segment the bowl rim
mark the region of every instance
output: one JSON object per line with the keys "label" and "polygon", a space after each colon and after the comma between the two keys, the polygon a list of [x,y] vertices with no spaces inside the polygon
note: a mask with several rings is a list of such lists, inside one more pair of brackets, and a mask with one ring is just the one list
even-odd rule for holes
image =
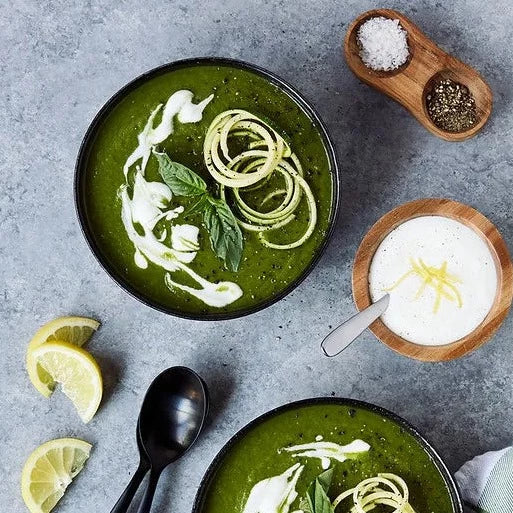
{"label": "bowl rim", "polygon": [[222,447],[217,453],[207,468],[202,478],[193,503],[192,513],[201,513],[201,508],[210,484],[226,455],[238,441],[254,428],[276,415],[301,407],[319,405],[333,405],[355,407],[369,410],[396,423],[413,436],[428,455],[435,466],[440,473],[445,483],[452,501],[453,513],[463,513],[461,494],[457,484],[443,460],[431,443],[410,423],[398,415],[385,408],[369,402],[343,397],[316,397],[290,402],[272,409],[255,418],[235,433]]}
{"label": "bowl rim", "polygon": [[389,328],[379,318],[368,327],[379,340],[401,355],[424,361],[446,361],[461,357],[480,347],[494,335],[508,314],[513,298],[513,266],[507,246],[499,231],[489,219],[477,210],[467,205],[451,199],[437,198],[425,198],[412,201],[399,205],[378,219],[367,232],[361,242],[355,256],[352,275],[352,286],[354,301],[359,311],[371,305],[371,300],[368,281],[370,267],[374,254],[385,237],[401,224],[412,219],[425,216],[440,216],[449,218],[461,223],[472,229],[486,243],[495,263],[497,274],[497,289],[495,298],[490,310],[484,319],[472,332],[453,342],[442,345],[422,345],[411,342],[399,336]]}
{"label": "bowl rim", "polygon": [[[197,57],[173,61],[151,69],[139,75],[117,91],[106,101],[91,121],[81,142],[77,156],[74,173],[74,200],[76,213],[82,233],[91,251],[100,265],[117,285],[131,296],[147,306],[164,313],[186,319],[203,321],[214,320],[227,320],[243,317],[267,308],[285,297],[304,281],[317,264],[324,253],[333,234],[339,213],[340,195],[340,181],[337,151],[326,126],[315,108],[298,90],[273,72],[257,65],[236,59],[221,57]],[[310,262],[299,276],[278,293],[257,305],[239,311],[201,314],[196,314],[165,306],[141,293],[110,264],[107,257],[103,255],[94,238],[87,220],[83,179],[90,146],[97,129],[111,111],[125,96],[148,80],[171,71],[199,65],[226,66],[254,73],[267,80],[286,94],[300,107],[315,126],[322,140],[330,167],[330,173],[332,185],[331,206],[327,229],[321,242],[314,252]]]}

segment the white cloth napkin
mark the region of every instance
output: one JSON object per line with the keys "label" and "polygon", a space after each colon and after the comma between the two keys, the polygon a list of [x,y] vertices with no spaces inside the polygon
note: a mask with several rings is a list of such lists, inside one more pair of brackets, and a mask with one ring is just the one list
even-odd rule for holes
{"label": "white cloth napkin", "polygon": [[509,447],[499,451],[488,452],[474,458],[466,463],[456,472],[455,477],[460,489],[464,502],[475,511],[481,513],[513,513],[513,447]]}

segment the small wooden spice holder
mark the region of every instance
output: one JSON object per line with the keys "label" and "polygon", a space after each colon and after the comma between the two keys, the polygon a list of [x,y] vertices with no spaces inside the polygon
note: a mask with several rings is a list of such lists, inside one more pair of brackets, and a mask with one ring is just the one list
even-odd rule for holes
{"label": "small wooden spice holder", "polygon": [[478,348],[491,338],[506,317],[513,299],[513,265],[505,242],[495,226],[483,215],[471,207],[449,199],[421,199],[404,204],[386,214],[374,224],[364,237],[357,251],[353,267],[352,280],[353,295],[358,310],[362,310],[371,305],[369,286],[369,269],[376,250],[387,235],[400,224],[417,217],[434,215],[448,217],[465,224],[476,232],[487,244],[494,259],[497,272],[497,290],[494,302],[489,313],[479,326],[470,334],[450,344],[438,346],[428,346],[415,344],[404,339],[393,332],[379,319],[369,327],[378,339],[400,354],[423,361],[443,361],[458,358]]}
{"label": "small wooden spice holder", "polygon": [[[428,130],[439,137],[448,141],[462,141],[475,135],[484,125],[488,119],[492,110],[493,96],[489,86],[475,69],[443,51],[404,15],[396,11],[387,9],[377,9],[363,13],[349,26],[344,43],[344,52],[348,66],[360,80],[391,97],[402,105]],[[366,66],[360,58],[357,37],[358,28],[367,20],[379,16],[398,20],[406,31],[410,55],[406,63],[394,71],[376,71]],[[426,97],[435,82],[442,79],[450,79],[467,87],[474,97],[476,105],[477,123],[469,129],[461,132],[447,132],[436,126],[431,119],[426,109]]]}

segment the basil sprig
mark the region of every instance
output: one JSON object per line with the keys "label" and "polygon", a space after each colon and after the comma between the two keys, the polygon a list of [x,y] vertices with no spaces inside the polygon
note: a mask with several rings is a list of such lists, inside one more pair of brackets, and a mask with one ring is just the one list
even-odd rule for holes
{"label": "basil sprig", "polygon": [[198,201],[188,210],[187,214],[202,212],[205,226],[208,232],[212,248],[216,255],[224,261],[227,268],[235,273],[239,268],[243,246],[243,239],[241,230],[228,204],[221,198],[214,198],[208,191],[206,182],[192,170],[181,164],[171,160],[167,154],[153,150],[159,164],[159,172],[164,181],[176,196],[198,197]]}
{"label": "basil sprig", "polygon": [[185,166],[177,162],[172,161],[167,154],[153,151],[159,163],[159,171],[164,181],[170,188],[174,195],[181,196],[187,196],[189,197],[202,195],[207,192],[207,185],[205,181],[194,172]]}
{"label": "basil sprig", "polygon": [[203,219],[210,236],[211,244],[217,256],[224,260],[228,268],[233,271],[237,271],[240,262],[243,246],[242,235],[241,231],[231,210],[227,204],[223,199],[216,199],[207,194],[207,202],[203,211]]}
{"label": "basil sprig", "polygon": [[330,487],[333,475],[333,469],[329,469],[319,475],[309,486],[306,493],[306,500],[302,504],[302,508],[309,513],[334,513],[334,508],[328,496],[329,487]]}

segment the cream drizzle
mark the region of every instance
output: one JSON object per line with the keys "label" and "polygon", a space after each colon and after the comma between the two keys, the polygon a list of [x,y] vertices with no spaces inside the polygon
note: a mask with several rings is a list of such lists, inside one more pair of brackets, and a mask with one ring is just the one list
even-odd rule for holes
{"label": "cream drizzle", "polygon": [[[292,505],[298,496],[296,485],[305,466],[297,463],[281,474],[259,481],[252,488],[242,513],[288,513]],[[344,446],[331,442],[319,441],[282,448],[278,452],[284,451],[293,453],[292,457],[320,458],[324,469],[328,469],[331,459],[343,462],[351,458],[356,457],[361,453],[366,452],[370,449],[370,445],[358,439]],[[291,513],[303,513],[303,509],[296,509]],[[319,434],[316,438],[323,437]]]}
{"label": "cream drizzle", "polygon": [[316,458],[321,460],[321,465],[324,470],[330,467],[331,459],[341,462],[343,462],[360,453],[367,452],[370,448],[369,444],[361,440],[357,439],[346,445],[342,445],[332,442],[320,441],[286,447],[279,451],[291,452],[293,457],[297,457]]}
{"label": "cream drizzle", "polygon": [[[146,166],[155,145],[160,144],[172,134],[174,129],[173,120],[175,116],[182,123],[193,123],[201,120],[204,109],[212,99],[211,95],[198,104],[192,103],[193,93],[185,89],[172,94],[165,105],[160,104],[152,111],[144,128],[138,136],[138,146],[125,162],[123,169],[125,181],[118,192],[122,204],[121,217],[127,234],[134,247],[134,262],[140,269],[146,269],[149,261],[168,271],[165,277],[165,283],[171,290],[178,288],[191,294],[210,306],[221,307],[228,305],[242,296],[243,292],[236,283],[226,281],[213,284],[196,273],[187,265],[193,261],[199,249],[198,238],[199,229],[195,226],[184,224],[171,224],[171,248],[165,244],[168,232],[166,228],[157,236],[154,232],[157,223],[163,219],[170,222],[179,217],[184,211],[184,207],[168,208],[172,198],[172,191],[164,183],[146,181],[145,176]],[[201,287],[195,288],[173,281],[170,274],[179,270],[185,272]],[[133,192],[131,199],[128,193],[128,180],[129,170],[135,165]],[[154,127],[155,116],[162,110],[162,118],[159,124]]]}
{"label": "cream drizzle", "polygon": [[195,226],[186,224],[181,226],[177,224],[172,226],[171,237],[171,245],[173,249],[180,251],[197,251],[199,248],[198,240],[199,232],[199,228]]}
{"label": "cream drizzle", "polygon": [[254,485],[246,502],[243,513],[288,513],[292,504],[297,498],[296,484],[303,470],[304,466],[297,463],[278,476],[274,476],[263,480]]}
{"label": "cream drizzle", "polygon": [[162,108],[163,104],[159,104],[151,113],[143,130],[137,137],[139,143],[138,146],[126,161],[123,170],[126,177],[130,168],[138,161],[142,160],[140,167],[143,173],[143,175],[153,147],[161,143],[174,132],[173,119],[176,115],[181,123],[193,123],[201,121],[203,110],[213,98],[213,93],[201,102],[197,104],[192,104],[193,92],[186,90],[181,90],[174,93],[167,101],[162,111],[162,118],[160,123],[156,127],[152,127],[156,116]]}

